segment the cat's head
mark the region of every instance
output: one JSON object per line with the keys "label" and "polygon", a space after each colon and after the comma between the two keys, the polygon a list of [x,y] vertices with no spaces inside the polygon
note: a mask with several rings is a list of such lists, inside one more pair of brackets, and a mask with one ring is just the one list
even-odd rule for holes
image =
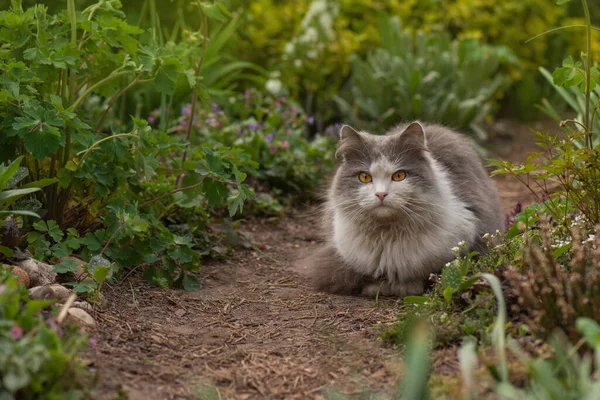
{"label": "cat's head", "polygon": [[337,171],[332,193],[334,207],[346,214],[358,214],[384,218],[396,215],[419,216],[421,210],[425,210],[435,194],[435,186],[431,159],[428,154],[423,126],[416,121],[399,132],[383,136],[374,135],[364,132],[358,132],[345,124],[340,131],[340,140],[336,154],[341,163]]}

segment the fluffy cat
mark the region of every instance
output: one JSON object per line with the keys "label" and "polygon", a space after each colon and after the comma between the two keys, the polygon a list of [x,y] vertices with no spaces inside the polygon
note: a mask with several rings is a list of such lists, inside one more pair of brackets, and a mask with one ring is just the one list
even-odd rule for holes
{"label": "fluffy cat", "polygon": [[325,246],[308,259],[313,281],[317,289],[335,293],[372,295],[378,291],[384,295],[404,296],[422,294],[425,283],[431,273],[439,272],[445,263],[456,257],[452,249],[462,240],[469,249],[484,252],[486,248],[482,235],[503,230],[503,214],[496,187],[486,172],[476,151],[463,136],[443,126],[414,124],[398,126],[383,136],[356,131],[347,125],[340,130],[340,141],[336,155],[341,161],[327,195],[324,209],[323,228],[326,238]]}

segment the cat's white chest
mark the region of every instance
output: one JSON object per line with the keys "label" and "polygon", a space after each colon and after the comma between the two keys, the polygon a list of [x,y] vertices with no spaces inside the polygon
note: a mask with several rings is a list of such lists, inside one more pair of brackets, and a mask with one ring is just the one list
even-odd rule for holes
{"label": "cat's white chest", "polygon": [[473,240],[473,232],[476,224],[474,216],[469,212],[449,214],[444,222],[424,233],[404,232],[400,229],[387,230],[383,229],[379,230],[377,234],[367,233],[364,227],[348,219],[336,211],[334,215],[333,228],[334,233],[333,239],[334,246],[347,264],[358,272],[376,278],[386,275],[390,281],[406,281],[422,278],[442,267],[443,264],[453,258],[452,248],[461,240],[465,240],[468,246]]}

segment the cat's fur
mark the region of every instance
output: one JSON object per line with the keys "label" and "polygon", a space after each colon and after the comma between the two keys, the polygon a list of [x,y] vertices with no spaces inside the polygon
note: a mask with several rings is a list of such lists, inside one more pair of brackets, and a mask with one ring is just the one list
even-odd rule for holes
{"label": "cat's fur", "polygon": [[[342,159],[326,197],[323,220],[326,243],[308,260],[315,286],[319,289],[335,293],[371,295],[379,290],[383,294],[402,296],[421,294],[429,274],[440,271],[444,264],[456,256],[452,249],[464,240],[467,248],[482,252],[486,249],[482,235],[503,230],[503,215],[496,187],[487,174],[473,146],[461,135],[441,126],[414,123],[393,128],[386,136],[378,136],[363,132],[357,132],[348,126],[341,127],[337,156]],[[362,172],[370,173],[373,179],[371,183],[362,183],[357,176]],[[397,170],[406,171],[406,178],[398,182],[390,179]],[[388,192],[382,201],[377,197],[376,192]]]}

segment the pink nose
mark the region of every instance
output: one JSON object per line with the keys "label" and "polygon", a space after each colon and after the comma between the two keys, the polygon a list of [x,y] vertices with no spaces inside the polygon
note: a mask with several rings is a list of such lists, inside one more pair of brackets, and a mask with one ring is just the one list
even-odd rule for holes
{"label": "pink nose", "polygon": [[382,203],[383,203],[384,199],[388,194],[387,192],[378,192],[374,194],[379,198]]}

